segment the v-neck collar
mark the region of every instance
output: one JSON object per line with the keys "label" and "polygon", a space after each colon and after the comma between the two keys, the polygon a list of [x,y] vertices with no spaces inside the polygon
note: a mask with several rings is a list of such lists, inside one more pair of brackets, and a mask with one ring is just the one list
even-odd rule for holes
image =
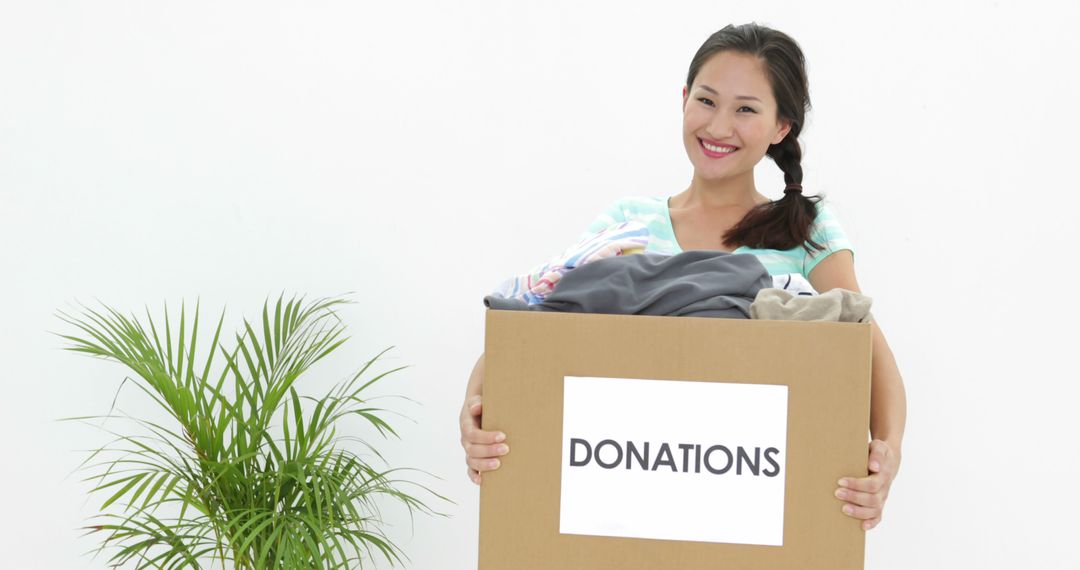
{"label": "v-neck collar", "polygon": [[[672,238],[672,242],[678,253],[686,251],[682,247],[675,232],[670,212],[670,202],[671,196],[669,196],[663,200],[664,208],[664,212],[669,229],[670,227]],[[711,251],[733,254],[747,246],[740,246],[729,252],[721,250],[708,250]]]}

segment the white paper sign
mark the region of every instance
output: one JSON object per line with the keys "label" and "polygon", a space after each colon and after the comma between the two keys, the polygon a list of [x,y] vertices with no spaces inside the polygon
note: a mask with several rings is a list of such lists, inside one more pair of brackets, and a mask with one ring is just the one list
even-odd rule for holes
{"label": "white paper sign", "polygon": [[571,534],[783,546],[783,539],[788,386],[708,382],[579,377],[564,377],[560,533]]}

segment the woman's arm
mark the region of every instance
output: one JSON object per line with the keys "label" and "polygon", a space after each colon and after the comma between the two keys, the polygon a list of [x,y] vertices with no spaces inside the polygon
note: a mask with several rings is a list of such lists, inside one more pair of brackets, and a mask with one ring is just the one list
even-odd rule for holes
{"label": "woman's arm", "polygon": [[899,457],[902,453],[902,443],[906,421],[906,392],[895,359],[879,326],[873,321],[873,344],[870,429],[872,438],[882,440],[889,444],[890,449]]}
{"label": "woman's arm", "polygon": [[[874,528],[881,518],[881,512],[891,483],[899,468],[902,452],[902,444],[906,419],[906,392],[895,359],[879,326],[875,321],[872,325],[873,336],[872,347],[870,434],[872,439],[868,467],[873,475],[863,478],[844,478],[848,484],[837,490],[837,497],[851,501],[852,512],[845,513],[864,520],[864,529]],[[847,249],[828,255],[813,269],[809,277],[813,286],[820,294],[837,287],[861,293],[855,274],[852,253]]]}

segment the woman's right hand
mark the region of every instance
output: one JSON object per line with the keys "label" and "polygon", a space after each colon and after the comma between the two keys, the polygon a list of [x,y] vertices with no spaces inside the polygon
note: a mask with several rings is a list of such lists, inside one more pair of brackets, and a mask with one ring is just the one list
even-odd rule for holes
{"label": "woman's right hand", "polygon": [[481,484],[482,472],[496,470],[501,464],[499,457],[507,454],[509,450],[504,433],[495,431],[485,431],[481,429],[482,401],[480,393],[467,397],[462,408],[460,421],[461,435],[461,443],[465,451],[469,477],[477,485]]}

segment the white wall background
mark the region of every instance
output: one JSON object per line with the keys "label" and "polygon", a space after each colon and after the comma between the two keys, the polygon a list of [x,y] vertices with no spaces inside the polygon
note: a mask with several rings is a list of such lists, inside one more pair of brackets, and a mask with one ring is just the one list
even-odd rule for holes
{"label": "white wall background", "polygon": [[[901,365],[910,399],[904,462],[880,526],[868,534],[867,568],[1077,568],[1078,499],[1076,321],[1075,219],[1080,211],[1076,165],[1079,42],[1067,3],[1024,1],[823,5],[808,2],[639,4],[558,2],[79,2],[2,0],[0,10],[0,297],[3,302],[0,484],[4,491],[0,567],[23,569],[104,568],[83,554],[96,544],[76,531],[100,503],[72,471],[82,457],[76,450],[103,443],[101,433],[54,419],[106,411],[124,370],[61,350],[56,310],[97,299],[128,310],[201,297],[205,313],[215,315],[228,300],[231,323],[282,291],[321,296],[353,291],[356,302],[343,312],[354,338],[338,357],[313,374],[330,382],[387,345],[397,345],[386,364],[411,364],[382,389],[423,402],[399,408],[417,423],[399,423],[404,441],[383,444],[392,463],[425,469],[446,479],[427,481],[456,501],[440,519],[389,514],[415,569],[475,569],[478,490],[466,479],[456,420],[467,376],[483,345],[482,295],[500,280],[566,247],[609,200],[631,194],[671,195],[687,187],[691,170],[681,142],[680,91],[691,56],[704,38],[727,23],[757,20],[793,34],[807,53],[814,108],[805,137],[805,186],[829,195],[856,245],[858,274]],[[765,194],[779,196],[780,170],[763,160],[758,185]],[[120,402],[135,412],[142,406],[132,390]]]}

